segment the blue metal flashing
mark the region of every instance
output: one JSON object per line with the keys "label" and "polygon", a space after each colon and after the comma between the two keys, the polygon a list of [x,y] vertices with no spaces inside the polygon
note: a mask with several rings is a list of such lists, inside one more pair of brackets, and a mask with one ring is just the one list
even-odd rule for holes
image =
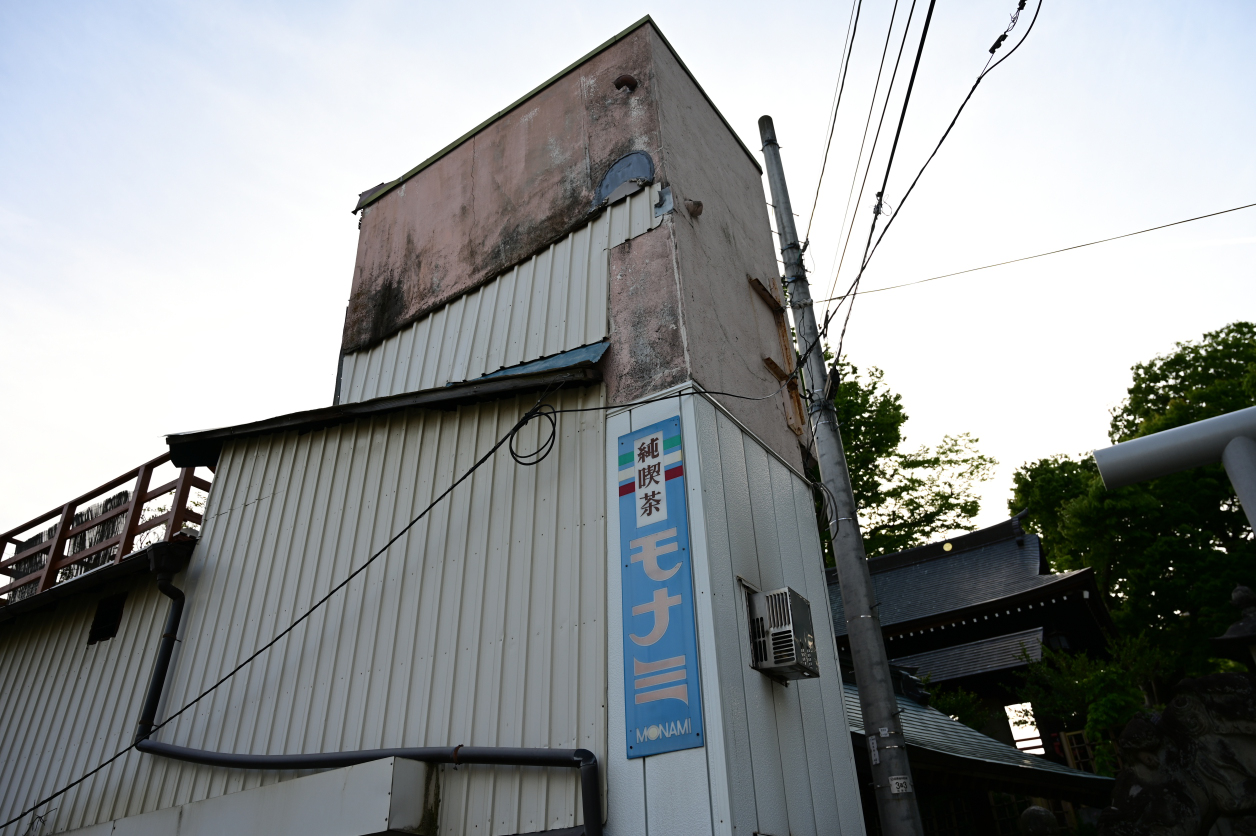
{"label": "blue metal flashing", "polygon": [[482,379],[522,375],[592,365],[600,360],[608,348],[608,343],[604,341],[587,345],[556,354],[549,357],[498,370],[484,375],[477,379]]}

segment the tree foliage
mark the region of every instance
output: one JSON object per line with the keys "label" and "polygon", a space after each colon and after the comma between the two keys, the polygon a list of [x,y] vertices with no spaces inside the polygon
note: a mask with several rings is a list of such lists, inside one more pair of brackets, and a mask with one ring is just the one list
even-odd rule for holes
{"label": "tree foliage", "polygon": [[873,367],[865,374],[844,360],[839,365],[839,379],[834,398],[866,551],[870,557],[894,552],[931,541],[950,532],[973,530],[980,504],[974,486],[989,478],[997,462],[977,452],[977,439],[966,433],[945,436],[936,447],[907,448],[903,428],[908,418],[899,395],[885,385],[882,371]]}
{"label": "tree foliage", "polygon": [[[1164,688],[1183,676],[1202,675],[1225,667],[1225,662],[1214,659],[1209,637],[1221,634],[1236,615],[1228,603],[1230,590],[1238,583],[1256,583],[1256,554],[1250,529],[1221,465],[1213,465],[1110,491],[1105,489],[1090,456],[1059,455],[1024,464],[1015,474],[1010,510],[1029,509],[1025,526],[1040,535],[1048,560],[1056,571],[1092,567],[1121,635],[1144,635],[1168,660],[1157,675],[1156,688]],[[1178,343],[1170,353],[1133,366],[1133,380],[1124,401],[1112,411],[1109,436],[1116,443],[1247,407],[1256,403],[1256,324],[1237,321],[1194,342]]]}
{"label": "tree foliage", "polygon": [[[986,706],[978,695],[961,687],[943,688],[932,686],[930,690],[930,706],[971,728],[980,731],[988,725],[994,716],[992,711]],[[926,677],[926,687],[928,682]]]}
{"label": "tree foliage", "polygon": [[1159,684],[1173,665],[1168,655],[1144,633],[1130,637],[1116,638],[1110,643],[1108,659],[1094,659],[1083,653],[1072,654],[1043,647],[1041,661],[1034,661],[1024,652],[1021,657],[1028,665],[1020,675],[1023,682],[1021,697],[1034,705],[1036,711],[1058,719],[1071,729],[1083,727],[1096,750],[1096,768],[1102,774],[1113,774],[1117,763],[1115,741],[1124,725],[1138,713],[1161,705]]}

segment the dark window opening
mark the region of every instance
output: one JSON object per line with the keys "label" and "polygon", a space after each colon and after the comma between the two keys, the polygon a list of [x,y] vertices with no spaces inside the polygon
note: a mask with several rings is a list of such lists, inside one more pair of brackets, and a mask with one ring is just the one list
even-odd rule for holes
{"label": "dark window opening", "polygon": [[103,598],[98,603],[94,618],[89,630],[88,641],[89,646],[99,642],[108,640],[116,636],[121,622],[126,593],[125,592]]}

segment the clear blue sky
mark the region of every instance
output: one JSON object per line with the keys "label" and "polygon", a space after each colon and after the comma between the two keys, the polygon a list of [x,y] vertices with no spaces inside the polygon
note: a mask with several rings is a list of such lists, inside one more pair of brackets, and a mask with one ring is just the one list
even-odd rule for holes
{"label": "clear blue sky", "polygon": [[[163,434],[251,420],[329,403],[357,236],[351,208],[359,191],[396,176],[649,11],[750,148],[758,148],[756,118],[774,115],[797,210],[806,221],[850,8],[847,3],[689,3],[661,7],[587,4],[219,3],[5,3],[0,6],[0,367],[4,431],[0,436],[0,528],[15,524],[163,451]],[[1048,1],[1027,45],[984,83],[865,276],[865,287],[883,286],[1042,251],[1256,201],[1255,4],[1240,2],[1178,3]],[[1028,459],[1106,444],[1107,412],[1123,397],[1131,365],[1236,319],[1256,317],[1256,209],[1135,239],[859,300],[845,348],[857,366],[879,365],[907,407],[909,443],[934,443],[946,432],[970,431],[1003,465],[984,491],[983,524],[1005,517],[1011,470]],[[1015,7],[1010,0],[941,0],[937,8],[887,198],[893,203],[934,143]],[[875,68],[892,2],[867,0],[812,239],[817,291],[827,287]],[[857,225],[864,230],[872,198],[865,196]]]}

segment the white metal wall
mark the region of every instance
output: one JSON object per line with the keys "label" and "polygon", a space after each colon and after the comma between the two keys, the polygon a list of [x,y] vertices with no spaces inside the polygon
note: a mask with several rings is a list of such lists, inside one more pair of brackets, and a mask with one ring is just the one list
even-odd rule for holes
{"label": "white metal wall", "polygon": [[[764,446],[704,397],[691,395],[642,407],[610,417],[606,430],[608,462],[615,460],[619,435],[679,413],[682,418],[707,746],[630,761],[624,757],[622,627],[614,617],[608,629],[609,752],[608,757],[610,820],[615,836],[654,833],[863,835],[864,827],[831,625],[818,533],[809,485]],[[795,682],[785,689],[752,669],[743,589],[739,577],[765,591],[789,585],[811,601],[821,673],[819,681]],[[618,503],[608,505],[608,596],[614,612],[619,600]]]}
{"label": "white metal wall", "polygon": [[455,300],[371,348],[342,357],[339,403],[358,402],[388,395],[443,386],[603,340],[608,332],[607,315],[608,249],[655,228],[662,221],[652,213],[660,190],[656,184],[616,203],[592,222],[570,233],[540,253],[470,293]]}
{"label": "white metal wall", "polygon": [[[163,741],[224,752],[297,753],[383,747],[463,744],[592,749],[604,762],[606,749],[604,414],[596,412],[561,414],[556,448],[537,468],[519,467],[503,449],[404,538],[308,621],[203,702],[157,734]],[[181,583],[189,595],[184,624],[161,717],[207,687],[286,625],[384,543],[508,430],[533,401],[526,397],[447,413],[412,411],[300,435],[293,433],[237,442],[224,448],[206,514],[204,536]],[[89,768],[129,742],[166,608],[164,599],[148,584],[128,602],[120,636],[93,649],[83,646],[91,607],[72,616],[41,616],[0,632],[0,696],[4,815]],[[443,771],[441,833],[490,835],[574,826],[579,812],[577,775],[571,770],[474,767]],[[65,830],[292,778],[294,774],[208,768],[131,753],[61,800],[46,832]],[[551,396],[558,407],[601,406],[601,386]]]}

